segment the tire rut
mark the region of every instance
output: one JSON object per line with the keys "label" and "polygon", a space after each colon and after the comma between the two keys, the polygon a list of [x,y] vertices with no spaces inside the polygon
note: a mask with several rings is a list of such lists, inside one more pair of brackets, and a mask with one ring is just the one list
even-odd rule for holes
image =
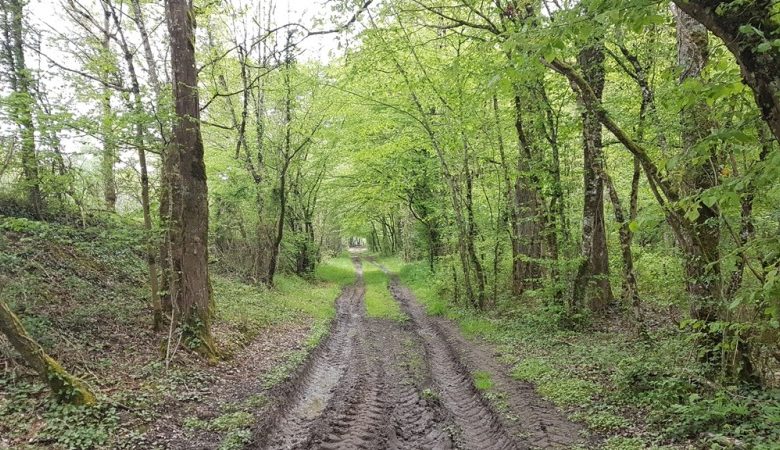
{"label": "tire rut", "polygon": [[460,432],[456,439],[460,447],[468,449],[525,449],[530,447],[520,437],[511,435],[504,427],[498,415],[474,386],[470,373],[461,363],[454,350],[406,289],[402,290],[394,276],[389,287],[394,298],[400,303],[403,310],[410,317],[423,341],[426,354],[434,385],[441,396],[442,405],[451,415]]}
{"label": "tire rut", "polygon": [[[428,317],[409,291],[398,283],[397,277],[391,277],[390,291],[409,319],[403,322],[366,317],[364,304],[365,290],[360,257],[353,257],[357,275],[356,282],[344,290],[337,301],[337,314],[330,333],[312,354],[304,365],[279,393],[278,406],[264,424],[255,428],[253,444],[248,448],[261,449],[345,449],[439,450],[462,449],[506,450],[530,448],[526,435],[512,428],[474,386],[469,368],[463,363],[463,353],[459,351],[461,341],[433,318]],[[549,448],[537,434],[534,444]]]}
{"label": "tire rut", "polygon": [[358,330],[354,325],[360,318],[362,311],[362,303],[365,290],[362,284],[362,272],[356,263],[358,274],[358,281],[345,289],[337,300],[337,311],[335,322],[329,335],[316,351],[311,355],[305,367],[294,377],[281,395],[283,397],[278,408],[271,414],[271,420],[256,429],[254,433],[254,448],[290,449],[303,447],[308,437],[308,432],[326,407],[333,395],[336,387],[344,376],[352,357]]}

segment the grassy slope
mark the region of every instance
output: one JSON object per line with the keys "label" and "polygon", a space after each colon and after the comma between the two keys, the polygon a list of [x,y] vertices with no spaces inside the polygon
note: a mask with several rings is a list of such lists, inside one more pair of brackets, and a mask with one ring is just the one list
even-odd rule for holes
{"label": "grassy slope", "polygon": [[[151,312],[148,304],[140,232],[133,226],[119,222],[85,229],[0,216],[0,281],[5,287],[0,295],[20,316],[31,334],[70,370],[82,376],[100,393],[101,406],[91,410],[57,405],[48,398],[45,387],[16,359],[16,354],[4,338],[0,337],[0,393],[0,448],[84,448],[122,445],[131,448],[140,428],[158,418],[156,409],[171,392],[195,390],[211,382],[202,362],[180,351],[168,371],[160,360],[161,336],[149,331]],[[325,263],[316,272],[320,281],[310,282],[291,276],[279,276],[274,290],[251,286],[217,274],[212,277],[217,314],[214,326],[220,348],[227,355],[235,353],[265,328],[297,323],[309,328],[308,341],[303,343],[304,352],[313,347],[325,332],[334,312],[333,302],[342,286],[355,279],[349,258],[338,258]],[[199,399],[179,397],[176,401],[191,401]]]}
{"label": "grassy slope", "polygon": [[[539,393],[570,413],[573,418],[584,422],[591,431],[607,436],[605,449],[681,448],[689,444],[711,448],[729,448],[736,443],[749,448],[780,448],[780,393],[776,390],[764,392],[738,391],[705,385],[694,361],[695,355],[684,335],[671,327],[658,327],[650,332],[650,341],[640,341],[619,325],[627,320],[619,317],[596,325],[589,331],[571,331],[555,326],[555,314],[529,302],[499,314],[479,314],[472,310],[457,307],[448,303],[446,282],[431,275],[424,263],[403,264],[398,259],[384,259],[383,263],[399,274],[402,281],[410,287],[431,315],[444,315],[456,321],[467,336],[478,336],[496,344],[516,379],[532,382]],[[489,375],[477,373],[474,380],[480,389],[491,389]]]}

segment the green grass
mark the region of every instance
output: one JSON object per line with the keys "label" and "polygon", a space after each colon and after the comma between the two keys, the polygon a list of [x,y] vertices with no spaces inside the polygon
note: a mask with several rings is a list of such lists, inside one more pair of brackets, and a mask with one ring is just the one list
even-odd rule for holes
{"label": "green grass", "polygon": [[398,303],[392,296],[387,288],[388,280],[387,276],[375,264],[364,262],[363,267],[364,280],[366,288],[365,299],[366,313],[369,317],[380,318],[398,321],[403,321],[407,319],[406,315],[402,312]]}
{"label": "green grass", "polygon": [[220,327],[219,343],[224,351],[231,354],[253,339],[263,328],[293,322],[304,322],[311,323],[313,327],[324,326],[335,314],[335,302],[341,287],[335,283],[312,283],[295,276],[281,275],[277,277],[275,286],[272,290],[261,286],[248,285],[216,274],[212,279],[217,315],[217,324],[224,323],[225,327]]}
{"label": "green grass", "polygon": [[395,267],[391,270],[398,274],[402,282],[410,288],[415,293],[417,300],[425,306],[426,310],[429,315],[446,315],[450,309],[450,304],[441,293],[441,289],[440,280],[432,275],[426,265],[422,263],[409,264],[395,263],[390,258],[380,260],[390,267]]}
{"label": "green grass", "polygon": [[475,387],[481,391],[488,391],[492,389],[494,385],[492,380],[492,376],[489,372],[481,371],[475,371],[472,375]]}
{"label": "green grass", "polygon": [[[25,448],[139,448],[143,427],[158,419],[161,406],[172,392],[177,402],[201,401],[213,380],[203,362],[187,360],[185,366],[174,360],[169,369],[159,358],[159,336],[151,332],[142,228],[134,223],[113,221],[84,228],[0,216],[0,283],[6,283],[0,298],[16,310],[30,333],[66,367],[89,373],[112,390],[100,390],[101,405],[93,408],[63,407],[46,396],[47,387],[26,371],[0,370],[0,433],[15,449],[24,443]],[[354,282],[355,273],[349,256],[325,260],[318,268],[313,281],[287,274],[277,275],[274,289],[251,285],[213,271],[211,277],[216,309],[212,330],[221,354],[229,359],[267,327],[295,327],[308,330],[298,350],[285,356],[284,361],[268,377],[269,384],[284,379],[326,335],[335,312],[335,301],[344,285]],[[190,427],[207,427],[222,435],[221,449],[240,449],[251,437],[247,416],[251,409],[269,400],[261,396],[246,404],[224,405],[224,415],[202,424],[191,420]],[[0,341],[0,363],[18,357],[10,346]],[[114,404],[127,408],[120,420]]]}
{"label": "green grass", "polygon": [[346,255],[328,259],[317,266],[315,273],[316,278],[320,280],[336,284],[341,287],[354,283],[356,276],[353,264],[350,257]]}

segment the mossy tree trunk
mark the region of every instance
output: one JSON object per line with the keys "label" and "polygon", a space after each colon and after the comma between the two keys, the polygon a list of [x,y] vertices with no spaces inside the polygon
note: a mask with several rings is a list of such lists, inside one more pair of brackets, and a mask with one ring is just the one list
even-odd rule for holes
{"label": "mossy tree trunk", "polygon": [[3,51],[1,54],[8,69],[7,76],[10,82],[11,93],[7,98],[10,119],[18,127],[21,144],[20,153],[23,180],[21,185],[26,194],[29,205],[36,217],[41,217],[44,209],[44,201],[39,171],[39,164],[35,138],[36,132],[34,117],[34,98],[32,94],[33,81],[31,73],[26,64],[24,50],[25,45],[24,14],[24,9],[26,2],[19,0],[1,0],[0,7],[2,14]]}
{"label": "mossy tree trunk", "polygon": [[97,402],[95,396],[83,381],[67,372],[56,360],[49,356],[37,342],[27,333],[19,319],[4,302],[0,301],[0,329],[19,353],[26,364],[38,373],[44,382],[48,384],[55,396],[62,401],[80,405],[91,405]]}
{"label": "mossy tree trunk", "polygon": [[[602,126],[597,117],[590,109],[584,108],[582,115],[584,196],[583,201],[583,220],[581,245],[583,260],[578,270],[574,283],[572,304],[576,307],[587,305],[592,311],[603,312],[613,300],[610,282],[606,231],[604,215],[604,196]],[[578,61],[582,69],[584,78],[591,87],[597,99],[601,100],[605,82],[604,61],[605,57],[603,42],[594,42],[581,50],[578,56]]]}
{"label": "mossy tree trunk", "polygon": [[175,111],[175,122],[170,146],[166,153],[166,166],[169,198],[167,235],[170,252],[169,288],[174,321],[181,331],[186,346],[212,361],[218,357],[210,326],[213,308],[208,266],[208,205],[204,150],[200,129],[200,116],[197,68],[195,58],[195,15],[191,3],[186,0],[168,0],[166,4],[168,25],[170,36],[173,95]]}

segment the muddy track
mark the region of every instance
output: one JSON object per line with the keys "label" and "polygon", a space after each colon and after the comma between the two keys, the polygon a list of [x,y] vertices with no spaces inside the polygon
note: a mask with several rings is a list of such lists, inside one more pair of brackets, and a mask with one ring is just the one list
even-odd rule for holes
{"label": "muddy track", "polygon": [[[447,330],[443,330],[435,320],[427,316],[408,291],[393,278],[391,292],[409,318],[405,323],[366,317],[364,305],[365,290],[360,259],[354,258],[357,281],[344,290],[337,301],[337,315],[330,333],[291,380],[279,389],[277,406],[266,421],[254,428],[253,449],[486,449],[518,449],[531,448],[525,437],[538,437],[524,429],[519,433],[473,385],[470,369],[461,361],[460,340],[453,345]],[[554,440],[532,439],[539,448],[550,448],[563,443]]]}
{"label": "muddy track", "polygon": [[390,289],[394,296],[401,304],[405,312],[422,324],[420,328],[433,336],[432,340],[440,342],[442,347],[451,357],[450,361],[456,361],[458,369],[467,373],[478,371],[490,373],[495,392],[500,393],[505,410],[495,416],[501,424],[500,427],[516,439],[521,439],[529,448],[568,448],[573,446],[592,444],[583,440],[581,436],[582,426],[569,420],[549,402],[541,398],[534,390],[533,385],[512,379],[508,374],[508,368],[494,357],[495,349],[489,345],[481,342],[466,341],[455,324],[444,318],[428,316],[421,305],[416,302],[410,290],[401,284],[397,276],[391,276]]}

